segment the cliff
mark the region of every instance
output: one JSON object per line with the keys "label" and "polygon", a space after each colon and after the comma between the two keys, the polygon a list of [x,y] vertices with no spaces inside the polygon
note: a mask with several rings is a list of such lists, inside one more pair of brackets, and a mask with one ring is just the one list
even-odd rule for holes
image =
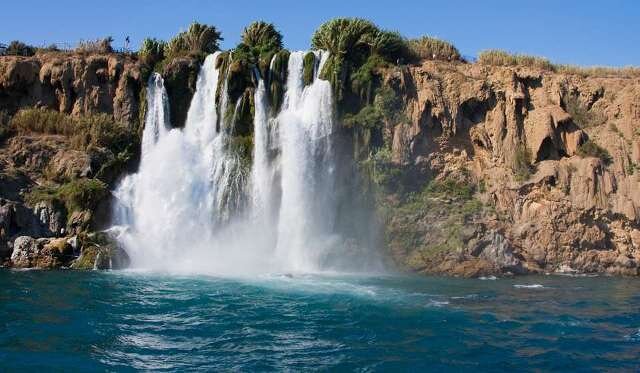
{"label": "cliff", "polygon": [[[373,196],[383,228],[385,249],[397,267],[409,271],[467,276],[513,273],[562,272],[590,272],[637,275],[640,256],[640,193],[638,189],[640,157],[640,79],[617,76],[596,77],[518,67],[505,67],[457,62],[424,61],[418,64],[384,67],[381,72],[380,88],[390,89],[398,103],[394,115],[384,117],[378,129],[346,125],[354,120],[345,114],[340,134],[349,145]],[[0,111],[4,112],[0,153],[0,261],[17,267],[59,267],[81,262],[80,269],[113,257],[117,263],[126,263],[122,253],[103,236],[89,233],[103,227],[109,215],[109,190],[123,173],[135,169],[137,163],[148,67],[133,57],[118,54],[96,55],[52,53],[28,57],[0,57]],[[177,58],[160,66],[170,98],[172,125],[182,127],[195,86],[199,64],[194,58]]]}
{"label": "cliff", "polygon": [[[485,66],[478,64],[425,62],[420,65],[386,70],[384,80],[403,100],[403,122],[386,122],[384,129],[385,141],[390,148],[391,156],[387,166],[408,177],[399,178],[383,191],[380,201],[385,210],[388,243],[394,260],[402,267],[413,271],[474,276],[510,272],[603,272],[637,276],[640,257],[640,196],[638,168],[640,161],[640,79],[621,77],[592,77],[557,73],[527,68]],[[460,187],[470,185],[472,190],[468,193]],[[408,198],[402,191],[412,190]]]}

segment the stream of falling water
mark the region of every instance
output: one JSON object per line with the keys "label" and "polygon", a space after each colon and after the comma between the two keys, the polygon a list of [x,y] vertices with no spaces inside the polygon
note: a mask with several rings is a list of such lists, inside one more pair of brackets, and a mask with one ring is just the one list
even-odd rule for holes
{"label": "stream of falling water", "polygon": [[250,171],[229,147],[230,131],[216,129],[227,123],[225,118],[218,119],[218,113],[227,113],[228,92],[221,92],[221,106],[217,111],[215,106],[220,71],[215,67],[219,52],[207,57],[198,76],[196,91],[191,103],[184,129],[170,129],[166,92],[160,75],[153,75],[148,84],[148,107],[143,138],[142,160],[138,172],[126,177],[114,193],[118,200],[114,224],[121,226],[119,238],[132,258],[133,267],[154,270],[223,274],[314,272],[326,270],[326,256],[334,252],[340,241],[335,229],[336,200],[334,193],[336,178],[332,140],[334,129],[332,91],[329,82],[319,79],[319,72],[327,57],[326,53],[314,51],[317,61],[313,83],[305,87],[302,79],[304,52],[295,52],[290,54],[284,103],[279,113],[272,118],[264,80],[256,70],[253,160]]}

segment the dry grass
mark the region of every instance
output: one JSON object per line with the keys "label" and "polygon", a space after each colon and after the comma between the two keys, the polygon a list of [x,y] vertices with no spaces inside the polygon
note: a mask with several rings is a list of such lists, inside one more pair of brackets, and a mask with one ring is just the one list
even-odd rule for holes
{"label": "dry grass", "polygon": [[625,67],[605,67],[601,66],[585,67],[573,65],[555,65],[555,71],[562,73],[582,76],[585,77],[600,77],[604,78],[611,77],[636,78],[640,78],[640,67],[635,67],[631,66]]}
{"label": "dry grass", "polygon": [[550,71],[554,71],[554,66],[550,61],[545,58],[519,54],[511,54],[507,52],[499,50],[487,50],[480,53],[478,57],[478,63],[486,65],[501,66],[520,66],[536,68]]}
{"label": "dry grass", "polygon": [[548,71],[566,74],[577,75],[584,77],[607,77],[630,78],[640,78],[640,67],[605,67],[599,66],[589,67],[561,64],[553,64],[548,59],[541,57],[519,54],[513,54],[500,50],[488,50],[480,53],[478,57],[478,63],[486,65],[501,66],[528,67]]}
{"label": "dry grass", "polygon": [[461,56],[457,48],[452,44],[446,41],[426,36],[420,37],[422,38],[408,40],[407,44],[414,58],[430,60],[455,61],[461,60]]}
{"label": "dry grass", "polygon": [[82,150],[92,145],[110,149],[116,154],[124,150],[137,140],[135,133],[123,124],[115,122],[111,116],[104,114],[98,114],[75,117],[57,111],[35,108],[19,110],[11,119],[10,128],[20,133],[36,133],[58,135],[63,135],[69,137],[72,148]]}
{"label": "dry grass", "polygon": [[111,44],[113,40],[112,36],[100,39],[92,40],[81,40],[78,44],[74,51],[81,54],[95,54],[93,53],[103,54],[112,53],[113,51]]}

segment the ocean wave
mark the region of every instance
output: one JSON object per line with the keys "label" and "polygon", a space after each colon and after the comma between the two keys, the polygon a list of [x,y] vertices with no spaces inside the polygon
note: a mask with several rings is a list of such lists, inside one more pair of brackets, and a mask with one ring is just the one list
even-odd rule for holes
{"label": "ocean wave", "polygon": [[539,289],[546,288],[541,284],[516,284],[512,286],[516,287],[515,288],[534,289]]}

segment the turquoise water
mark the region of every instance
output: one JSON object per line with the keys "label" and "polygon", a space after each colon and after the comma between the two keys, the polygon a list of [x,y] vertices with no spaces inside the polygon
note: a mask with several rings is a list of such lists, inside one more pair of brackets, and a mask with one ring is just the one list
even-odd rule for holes
{"label": "turquoise water", "polygon": [[233,371],[310,370],[408,371],[435,370],[540,370],[585,371],[606,369],[637,370],[640,366],[640,279],[579,278],[549,276],[491,280],[468,280],[440,278],[328,276],[271,276],[248,279],[225,279],[195,276],[183,277],[118,272],[28,271],[2,270],[0,274],[0,370],[18,371],[41,370],[123,371],[136,370],[229,370]]}

